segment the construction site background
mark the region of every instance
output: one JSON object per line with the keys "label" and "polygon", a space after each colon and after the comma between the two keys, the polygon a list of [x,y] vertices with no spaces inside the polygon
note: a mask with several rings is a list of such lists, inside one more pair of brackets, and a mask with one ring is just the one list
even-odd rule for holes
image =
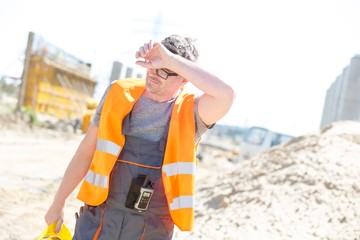
{"label": "construction site background", "polygon": [[0,113],[5,112],[14,111],[17,116],[28,121],[31,126],[35,124],[50,128],[66,130],[77,132],[77,131],[86,132],[88,126],[98,104],[94,97],[95,88],[98,81],[90,76],[91,68],[92,64],[76,57],[51,44],[35,33],[29,31],[28,41],[25,56],[23,72],[21,78],[17,78],[8,76],[3,76],[0,80],[0,101],[1,99]]}

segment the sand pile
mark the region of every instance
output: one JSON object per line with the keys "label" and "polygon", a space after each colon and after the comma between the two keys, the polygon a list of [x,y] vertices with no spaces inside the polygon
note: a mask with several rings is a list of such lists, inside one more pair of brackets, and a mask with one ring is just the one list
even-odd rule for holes
{"label": "sand pile", "polygon": [[[340,122],[332,125],[318,134],[310,134],[295,139],[284,146],[280,146],[268,152],[237,164],[232,164],[230,171],[228,163],[220,164],[220,159],[211,158],[209,152],[206,161],[206,167],[211,167],[212,162],[216,163],[211,175],[199,181],[197,194],[196,215],[196,229],[194,233],[182,236],[183,239],[299,239],[360,239],[360,122]],[[227,170],[219,171],[222,165],[227,166]]]}

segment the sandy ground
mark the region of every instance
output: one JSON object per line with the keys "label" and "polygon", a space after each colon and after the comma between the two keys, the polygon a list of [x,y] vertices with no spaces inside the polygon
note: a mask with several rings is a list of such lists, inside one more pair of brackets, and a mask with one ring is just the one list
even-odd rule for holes
{"label": "sandy ground", "polygon": [[[174,239],[276,239],[292,239],[307,240],[318,239],[351,240],[360,239],[360,122],[347,122],[333,126],[326,131],[306,135],[298,138],[291,142],[248,160],[238,162],[234,162],[230,153],[212,149],[203,150],[204,159],[199,164],[196,209],[195,231],[190,233],[175,232]],[[24,240],[33,239],[45,229],[44,215],[51,202],[66,167],[83,136],[79,134],[66,133],[37,128],[31,130],[26,124],[13,118],[1,119],[0,132],[0,239],[11,239]],[[82,203],[76,199],[76,191],[68,199],[65,215],[65,223],[72,232],[75,221],[74,214]]]}
{"label": "sandy ground", "polygon": [[[69,133],[55,132],[57,131],[36,128],[32,130],[26,125],[20,121],[18,124],[14,123],[14,121],[1,125],[0,144],[0,221],[0,239],[33,239],[40,234],[46,227],[43,217],[52,200],[59,183],[67,165],[81,140],[82,136]],[[80,203],[72,194],[69,200],[65,215],[65,222],[71,230],[75,221],[74,216],[74,211]]]}

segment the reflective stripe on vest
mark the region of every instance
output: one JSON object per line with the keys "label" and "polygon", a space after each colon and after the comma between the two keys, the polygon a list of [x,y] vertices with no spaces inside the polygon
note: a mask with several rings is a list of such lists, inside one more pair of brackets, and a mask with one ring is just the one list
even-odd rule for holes
{"label": "reflective stripe on vest", "polygon": [[96,146],[96,150],[103,152],[109,153],[109,154],[117,156],[120,151],[121,147],[115,143],[111,141],[102,139],[98,139],[97,142]]}
{"label": "reflective stripe on vest", "polygon": [[108,186],[109,177],[104,175],[98,174],[97,174],[91,170],[89,170],[84,179],[84,180],[93,185],[104,188],[107,188]]}
{"label": "reflective stripe on vest", "polygon": [[[84,180],[93,185],[96,186],[103,188],[108,188],[109,177],[108,176],[97,173],[96,173],[90,169],[89,169],[84,179]],[[119,156],[118,155],[121,149],[121,147],[115,143],[111,141],[102,139],[98,139],[97,141],[96,148],[97,151],[104,152],[115,156]]]}
{"label": "reflective stripe on vest", "polygon": [[[192,162],[177,162],[175,163],[174,163],[163,165],[163,172],[165,172],[167,176],[174,176],[180,174],[190,174],[195,175],[196,173],[196,163]],[[170,204],[169,209],[172,210],[176,210],[184,208],[194,208],[194,200],[195,202],[194,196],[190,195],[191,196],[180,196],[172,199],[172,201]]]}
{"label": "reflective stripe on vest", "polygon": [[196,172],[196,163],[192,162],[175,162],[177,163],[172,163],[163,165],[163,170],[166,174],[167,176],[171,176],[179,174],[195,174]]}
{"label": "reflective stripe on vest", "polygon": [[[109,176],[104,175],[96,173],[90,169],[89,169],[84,179],[84,180],[93,185],[96,186],[103,188],[108,188],[109,178]],[[112,155],[117,156],[120,151],[121,147],[115,143],[111,141],[102,139],[98,139],[97,142],[96,146],[96,150],[99,151],[107,153]]]}
{"label": "reflective stripe on vest", "polygon": [[176,210],[184,208],[194,208],[194,197],[192,196],[181,196],[177,198],[174,198],[172,203],[170,205],[170,210]]}

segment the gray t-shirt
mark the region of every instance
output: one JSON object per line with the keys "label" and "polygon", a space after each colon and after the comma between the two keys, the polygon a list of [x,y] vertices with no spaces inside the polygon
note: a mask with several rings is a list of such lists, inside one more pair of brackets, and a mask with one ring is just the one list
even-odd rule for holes
{"label": "gray t-shirt", "polygon": [[[151,99],[141,96],[134,106],[131,112],[131,119],[129,129],[129,135],[143,139],[151,141],[156,142],[160,140],[164,132],[165,127],[171,116],[172,108],[175,98],[165,102],[157,102]],[[197,111],[198,107],[198,99],[197,97],[194,108],[196,136],[196,141],[198,141],[202,135],[207,129],[213,126],[207,126],[201,119]],[[111,84],[106,90],[101,100],[92,120],[92,124],[98,127],[100,119],[102,108],[106,96],[111,86]]]}

